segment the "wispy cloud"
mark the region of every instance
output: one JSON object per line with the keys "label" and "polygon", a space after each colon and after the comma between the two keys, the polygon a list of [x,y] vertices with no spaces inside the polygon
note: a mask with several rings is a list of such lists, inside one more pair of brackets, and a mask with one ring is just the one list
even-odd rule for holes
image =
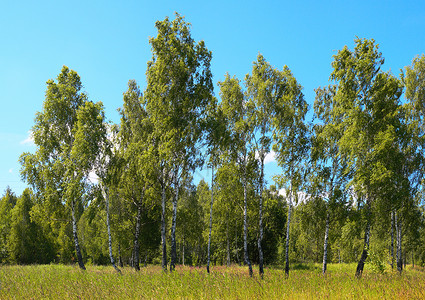
{"label": "wispy cloud", "polygon": [[13,173],[13,168],[11,168],[10,170],[9,168],[9,173]]}
{"label": "wispy cloud", "polygon": [[30,131],[32,130],[28,131],[28,137],[24,140],[20,142],[21,145],[25,145],[29,144],[30,145],[34,145],[34,139],[32,131]]}

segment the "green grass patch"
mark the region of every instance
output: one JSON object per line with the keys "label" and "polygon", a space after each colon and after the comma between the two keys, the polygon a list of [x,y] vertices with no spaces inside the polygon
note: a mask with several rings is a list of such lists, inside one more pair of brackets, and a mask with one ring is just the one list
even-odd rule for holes
{"label": "green grass patch", "polygon": [[212,267],[209,276],[203,268],[177,266],[176,272],[163,273],[159,266],[149,266],[136,273],[132,268],[124,268],[121,275],[115,272],[112,267],[88,266],[87,271],[81,271],[77,266],[51,265],[21,266],[0,266],[0,299],[161,299],[286,299],[425,299],[425,271],[421,268],[409,268],[401,275],[391,271],[379,274],[367,269],[361,279],[354,278],[355,264],[329,264],[327,276],[322,276],[319,265],[309,265],[305,269],[296,264],[291,271],[289,278],[285,278],[284,271],[279,268],[266,268],[264,279],[260,279],[256,269],[253,278],[249,277],[247,268],[236,266],[228,267],[220,266]]}

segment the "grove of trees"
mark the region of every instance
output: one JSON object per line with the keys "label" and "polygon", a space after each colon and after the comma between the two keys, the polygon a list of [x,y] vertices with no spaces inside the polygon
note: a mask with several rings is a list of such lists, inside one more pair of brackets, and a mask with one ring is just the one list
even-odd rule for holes
{"label": "grove of trees", "polygon": [[[425,55],[418,56],[397,75],[383,71],[384,59],[375,40],[356,38],[354,50],[345,47],[334,54],[328,86],[316,88],[313,121],[305,120],[309,109],[300,84],[287,66],[276,69],[260,54],[253,63],[251,73],[241,80],[227,73],[219,84],[219,98],[214,96],[211,68],[212,55],[204,41],[195,41],[184,18],[177,14],[174,18],[156,22],[157,36],[150,39],[152,58],[147,64],[146,77],[147,87],[142,91],[135,80],[130,80],[119,109],[121,119],[118,125],[106,120],[103,103],[91,101],[83,91],[79,74],[65,66],[55,80],[48,80],[43,108],[36,113],[32,130],[36,151],[20,155],[22,179],[30,186],[18,197],[8,187],[0,201],[0,263],[32,264],[59,263],[77,263],[84,270],[86,264],[112,264],[118,272],[124,264],[140,270],[140,264],[161,264],[163,270],[174,270],[177,264],[206,266],[208,273],[214,265],[246,264],[252,277],[253,265],[258,265],[260,276],[264,274],[264,265],[284,265],[288,276],[291,263],[322,262],[324,274],[328,263],[357,262],[356,276],[361,276],[366,262],[381,271],[388,266],[401,272],[406,263],[425,265],[424,173],[425,163]],[[273,152],[281,172],[274,175],[274,183],[266,182],[264,170],[266,156]],[[194,183],[195,173],[202,168],[211,168],[212,177],[210,183],[204,180]]]}

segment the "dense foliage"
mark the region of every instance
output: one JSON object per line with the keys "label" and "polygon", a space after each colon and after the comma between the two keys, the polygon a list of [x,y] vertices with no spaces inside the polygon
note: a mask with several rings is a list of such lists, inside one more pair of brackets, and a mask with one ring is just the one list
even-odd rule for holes
{"label": "dense foliage", "polygon": [[[365,262],[369,262],[379,270],[391,265],[401,271],[406,262],[425,264],[425,235],[423,201],[425,130],[425,55],[419,56],[397,76],[383,71],[384,59],[374,40],[356,39],[353,51],[346,46],[334,56],[329,86],[316,89],[313,122],[305,121],[308,108],[301,86],[287,66],[278,71],[260,54],[243,82],[229,74],[219,83],[220,99],[214,98],[210,65],[212,55],[203,41],[195,42],[190,33],[190,24],[177,14],[175,20],[166,19],[155,24],[159,34],[150,40],[153,55],[147,66],[147,87],[143,93],[134,80],[130,80],[120,108],[121,124],[106,123],[102,103],[92,103],[81,90],[82,84],[77,73],[64,66],[56,80],[48,80],[43,111],[37,112],[33,129],[36,152],[21,154],[22,178],[31,186],[18,197],[8,188],[0,200],[0,262],[23,264],[59,262],[63,263],[96,264],[130,265],[139,270],[139,264],[154,263],[173,270],[176,264],[192,265],[243,264],[259,264],[259,273],[263,274],[263,265],[285,264],[288,275],[290,262],[321,262],[326,273],[326,262],[358,262],[357,275],[361,276]],[[271,151],[283,172],[276,174],[274,186],[264,180],[265,158]],[[213,169],[212,185],[203,180],[194,185],[194,173],[201,167]]]}

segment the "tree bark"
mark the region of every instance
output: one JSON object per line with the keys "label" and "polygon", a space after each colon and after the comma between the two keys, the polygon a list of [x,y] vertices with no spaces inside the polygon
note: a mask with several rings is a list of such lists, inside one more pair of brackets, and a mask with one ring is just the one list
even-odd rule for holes
{"label": "tree bark", "polygon": [[412,268],[416,267],[415,266],[414,259],[414,253],[412,249],[412,255],[411,253],[412,261]]}
{"label": "tree bark", "polygon": [[141,221],[142,205],[141,201],[140,201],[137,206],[137,211],[136,224],[134,240],[134,251],[133,249],[134,256],[133,265],[136,271],[139,271],[140,269],[139,263],[140,259],[139,248],[139,241],[140,229]]}
{"label": "tree bark", "polygon": [[161,223],[161,235],[162,255],[162,267],[163,271],[167,271],[167,260],[166,239],[166,222],[165,218],[166,200],[166,192],[165,181],[163,177],[162,179],[161,186],[162,192],[161,190],[162,196],[161,194],[162,200]]}
{"label": "tree bark", "polygon": [[230,253],[230,248],[229,231],[229,218],[228,213],[227,211],[226,226],[226,236],[227,244],[226,248],[227,252],[227,267],[231,266],[230,265],[231,260]]}
{"label": "tree bark", "polygon": [[364,269],[364,265],[366,260],[368,256],[369,243],[370,235],[370,224],[368,223],[365,231],[364,244],[364,245],[361,257],[356,270],[356,277],[361,277]]}
{"label": "tree bark", "polygon": [[327,212],[326,221],[325,233],[324,244],[324,250],[323,261],[323,265],[322,270],[323,274],[325,274],[327,269],[327,264],[328,248],[328,244],[329,228],[330,218],[329,211]]}
{"label": "tree bark", "polygon": [[109,193],[106,188],[102,185],[101,186],[102,193],[106,203],[106,218],[108,237],[108,242],[109,254],[111,263],[115,270],[119,273],[121,273],[121,271],[115,264],[112,251],[112,241],[110,224],[110,220],[109,203]]}
{"label": "tree bark", "polygon": [[248,245],[247,236],[248,232],[247,217],[247,194],[246,165],[246,158],[245,156],[244,165],[244,176],[243,180],[244,198],[244,209],[243,213],[244,231],[244,260],[245,264],[247,264],[249,268],[249,274],[252,278],[253,273],[252,268],[248,253]]}
{"label": "tree bark", "polygon": [[213,206],[214,200],[214,166],[212,166],[211,187],[211,201],[210,210],[209,229],[208,247],[207,252],[207,273],[210,273],[210,268],[209,270],[210,262],[210,255],[211,243],[212,223]]}
{"label": "tree bark", "polygon": [[176,252],[176,239],[175,235],[176,229],[177,204],[179,193],[179,187],[178,180],[177,175],[178,177],[178,172],[179,171],[175,170],[174,178],[174,182],[175,194],[173,198],[173,211],[172,218],[171,239],[171,254],[170,271],[174,271],[177,257]]}
{"label": "tree bark", "polygon": [[236,256],[237,264],[238,262],[239,266],[241,266],[241,262],[239,257],[238,242],[238,234],[237,219],[235,221],[235,242]]}
{"label": "tree bark", "polygon": [[291,216],[292,208],[292,191],[291,189],[289,196],[288,214],[287,225],[286,238],[285,257],[285,272],[286,276],[289,276],[289,243],[290,237],[289,239],[290,229]]}
{"label": "tree bark", "polygon": [[360,260],[357,266],[356,273],[356,277],[360,278],[362,275],[364,269],[364,265],[366,260],[368,256],[369,245],[370,235],[370,224],[368,219],[365,231],[364,241],[364,245]]}
{"label": "tree bark", "polygon": [[394,225],[395,227],[394,220],[394,211],[392,211],[391,214],[391,243],[390,247],[391,263],[391,267],[393,270],[394,266]]}
{"label": "tree bark", "polygon": [[183,245],[182,250],[182,263],[184,267],[185,264],[185,236],[183,232],[183,242],[182,247]]}
{"label": "tree bark", "polygon": [[401,237],[402,239],[401,232],[401,220],[398,220],[398,217],[396,212],[395,215],[395,223],[397,243],[396,262],[397,260],[397,269],[401,274],[403,269],[402,249],[401,244],[402,242]]}
{"label": "tree bark", "polygon": [[264,154],[263,151],[260,155],[260,164],[261,168],[260,173],[260,181],[259,202],[259,235],[258,240],[259,262],[259,275],[260,275],[262,279],[264,274],[263,265],[263,252],[262,248],[263,232],[263,192],[264,170]]}
{"label": "tree bark", "polygon": [[86,270],[82,257],[82,255],[80,249],[77,231],[77,226],[75,214],[75,203],[73,199],[71,202],[72,219],[73,237],[74,237],[75,249],[79,266],[82,270]]}
{"label": "tree bark", "polygon": [[361,277],[364,269],[364,265],[366,260],[368,256],[369,247],[370,235],[371,210],[370,201],[368,197],[366,200],[366,208],[365,206],[366,212],[366,217],[367,221],[365,231],[364,240],[364,244],[362,253],[356,269],[356,277],[359,278]]}
{"label": "tree bark", "polygon": [[118,246],[119,262],[120,267],[123,268],[123,262],[121,252],[121,247],[119,242]]}

